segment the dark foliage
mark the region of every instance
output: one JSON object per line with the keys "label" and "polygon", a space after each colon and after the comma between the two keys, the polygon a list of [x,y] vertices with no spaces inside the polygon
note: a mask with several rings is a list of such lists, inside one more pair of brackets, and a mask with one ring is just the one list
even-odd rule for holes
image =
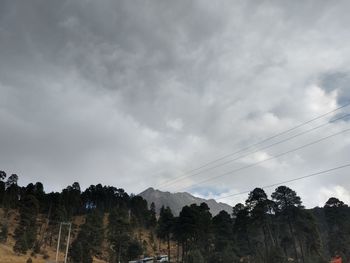
{"label": "dark foliage", "polygon": [[37,230],[37,226],[36,221],[38,213],[39,207],[38,200],[33,195],[29,194],[24,196],[24,197],[21,201],[19,209],[20,215],[20,221],[18,226],[15,231],[15,238],[16,242],[13,248],[15,252],[21,253],[25,253],[29,250],[33,248],[36,240]]}
{"label": "dark foliage", "polygon": [[[75,215],[85,219],[85,223],[79,227],[73,225],[69,257],[71,262],[91,263],[93,257],[102,257],[102,243],[107,250],[110,262],[124,262],[137,259],[145,253],[145,241],[136,237],[135,233],[141,229],[148,229],[154,246],[154,236],[167,243],[169,260],[175,261],[175,257],[170,259],[171,246],[177,244],[176,259],[183,262],[231,263],[240,262],[269,263],[282,263],[292,259],[298,263],[327,262],[334,254],[339,254],[347,261],[350,257],[350,208],[340,200],[333,197],[328,200],[323,208],[308,210],[303,207],[301,199],[293,190],[285,186],[280,186],[272,193],[271,198],[259,187],[250,192],[245,203],[235,205],[231,215],[222,211],[213,218],[206,203],[185,206],[176,218],[169,207],[162,207],[157,221],[155,204],[148,204],[142,197],[133,195],[129,196],[123,189],[110,186],[92,185],[82,192],[80,185],[76,182],[59,192],[45,193],[43,184],[39,182],[22,187],[18,185],[18,177],[15,173],[7,177],[6,172],[0,171],[0,205],[5,213],[0,226],[0,242],[6,242],[8,234],[8,221],[11,211],[19,211],[19,223],[14,233],[15,243],[13,249],[18,253],[25,253],[29,250],[37,254],[46,246],[56,247],[60,222],[71,222]],[[107,226],[102,222],[108,222]]]}
{"label": "dark foliage", "polygon": [[82,226],[80,231],[77,237],[72,244],[70,252],[70,257],[72,262],[91,263],[93,255],[98,255],[100,252],[101,245],[104,238],[103,223],[103,215],[97,211],[93,211],[86,216],[86,222]]}

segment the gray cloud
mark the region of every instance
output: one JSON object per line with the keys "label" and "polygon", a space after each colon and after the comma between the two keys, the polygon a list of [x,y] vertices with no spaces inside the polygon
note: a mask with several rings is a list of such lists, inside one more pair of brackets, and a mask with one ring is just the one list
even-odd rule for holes
{"label": "gray cloud", "polygon": [[[59,189],[77,180],[84,186],[99,182],[125,188],[129,191],[138,192],[151,185],[156,186],[220,156],[255,142],[335,108],[349,100],[350,48],[346,44],[350,40],[348,2],[308,1],[303,3],[270,1],[253,2],[209,1],[90,1],[86,0],[53,2],[35,0],[23,2],[18,1],[2,1],[0,9],[0,167],[6,171],[18,173],[22,184],[41,179],[49,189]],[[318,145],[272,162],[201,186],[191,191],[207,196],[245,190],[262,184],[279,181],[345,163],[350,150],[348,133]],[[342,121],[325,129],[235,163],[188,179],[170,187],[174,191],[184,188],[203,179],[255,161],[266,155],[273,155],[347,127],[348,123]],[[336,194],[345,193],[336,188],[340,185],[348,189],[349,181],[345,171],[293,184],[308,205],[317,205],[324,201],[326,191],[321,189],[328,186]]]}
{"label": "gray cloud", "polygon": [[346,104],[350,102],[350,77],[349,72],[326,72],[323,74],[321,74],[320,79],[320,86],[325,90],[328,92],[336,91],[338,94],[338,102],[341,104]]}

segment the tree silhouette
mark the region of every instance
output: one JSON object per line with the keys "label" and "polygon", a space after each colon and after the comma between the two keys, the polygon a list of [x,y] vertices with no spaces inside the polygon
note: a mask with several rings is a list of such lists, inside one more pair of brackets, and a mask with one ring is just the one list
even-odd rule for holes
{"label": "tree silhouette", "polygon": [[273,237],[272,226],[270,218],[273,212],[274,207],[274,203],[270,200],[268,198],[264,190],[260,188],[256,188],[250,192],[246,201],[246,206],[248,210],[250,217],[251,224],[250,225],[251,230],[256,231],[254,242],[256,248],[264,260],[267,261],[270,257],[271,248],[273,248],[276,246],[275,242],[275,238]]}
{"label": "tree silhouette", "polygon": [[16,242],[13,248],[15,252],[21,253],[25,254],[28,250],[32,249],[36,240],[37,228],[36,221],[39,209],[39,205],[37,199],[32,195],[26,195],[21,201],[19,209],[20,217],[20,221],[18,226],[15,231],[14,236]]}
{"label": "tree silhouette", "polygon": [[[301,197],[297,196],[296,192],[289,188],[285,186],[280,186],[273,192],[271,196],[274,201],[276,205],[277,216],[281,224],[283,225],[287,224],[289,231],[289,235],[283,237],[284,242],[291,241],[294,251],[294,255],[298,263],[298,254],[296,232],[295,227],[296,217],[299,210],[303,208],[302,206]],[[285,250],[286,254],[288,252]]]}
{"label": "tree silhouette", "polygon": [[102,242],[104,238],[103,223],[103,216],[99,211],[95,210],[87,215],[85,224],[83,224],[79,233],[77,237],[72,244],[70,252],[70,257],[73,262],[82,263],[92,263],[92,255],[100,255],[100,249]]}
{"label": "tree silhouette", "polygon": [[170,262],[170,241],[174,226],[174,217],[170,208],[168,207],[164,208],[164,206],[162,206],[160,212],[160,216],[159,216],[157,232],[158,237],[164,240],[166,240],[167,244],[168,254],[168,259]]}
{"label": "tree silhouette", "polygon": [[332,197],[325,203],[324,209],[325,215],[328,231],[328,242],[329,254],[333,255],[336,253],[342,253],[346,258],[350,258],[350,239],[349,235],[350,231],[350,227],[349,223],[350,217],[350,212],[347,205],[342,201],[336,198]]}

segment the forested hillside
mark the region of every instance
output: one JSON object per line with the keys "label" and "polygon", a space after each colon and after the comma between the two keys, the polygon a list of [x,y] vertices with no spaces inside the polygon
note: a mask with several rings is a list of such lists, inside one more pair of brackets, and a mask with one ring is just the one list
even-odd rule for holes
{"label": "forested hillside", "polygon": [[[161,207],[159,216],[155,214],[156,208],[154,204],[149,205],[142,197],[128,194],[122,189],[109,186],[93,185],[82,191],[77,181],[60,192],[45,193],[44,186],[40,182],[23,187],[18,185],[18,176],[14,174],[7,176],[5,172],[0,172],[0,196],[1,212],[0,243],[12,246],[13,251],[23,263],[23,255],[32,257],[32,263],[44,258],[53,260],[53,253],[57,245],[60,222],[72,222],[72,234],[68,257],[68,262],[91,262],[98,259],[103,262],[125,262],[168,252],[170,261],[191,263],[212,262],[235,262],[281,263],[290,261],[308,263],[329,262],[330,257],[336,253],[342,255],[345,260],[350,259],[350,210],[346,204],[335,198],[330,198],[323,208],[308,210],[303,207],[301,198],[291,189],[285,186],[278,187],[269,198],[262,188],[256,188],[250,192],[245,203],[235,205],[231,214],[224,211],[215,216],[210,215],[208,204],[202,203],[183,207],[178,217],[174,215],[169,207]],[[61,248],[63,253],[67,240],[67,227],[62,232]]]}

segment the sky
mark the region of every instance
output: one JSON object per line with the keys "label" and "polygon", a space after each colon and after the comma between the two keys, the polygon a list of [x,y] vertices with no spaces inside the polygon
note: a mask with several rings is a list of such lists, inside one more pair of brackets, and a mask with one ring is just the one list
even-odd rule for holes
{"label": "sky", "polygon": [[[331,111],[350,102],[350,30],[349,1],[241,1],[181,0],[177,1],[149,0],[92,0],[56,1],[34,0],[25,1],[3,0],[0,4],[0,168],[9,174],[17,173],[21,185],[39,181],[44,183],[46,191],[58,191],[76,181],[84,188],[99,183],[120,187],[131,193],[139,193],[150,186],[171,192],[186,191],[203,198],[217,198],[231,205],[246,200],[246,195],[225,198],[225,196],[306,175],[350,163],[350,132],[341,132],[350,128],[349,118],[332,121],[350,112],[350,105],[281,136],[216,163],[216,168],[204,171],[188,172],[219,158],[260,142],[264,139]],[[350,204],[350,167],[287,184],[299,194],[307,207],[322,206],[329,197],[335,196]],[[340,133],[320,142],[271,160],[254,165],[258,162],[336,133]],[[319,126],[324,126],[267,149],[262,147]],[[252,167],[229,173],[246,166]]]}

